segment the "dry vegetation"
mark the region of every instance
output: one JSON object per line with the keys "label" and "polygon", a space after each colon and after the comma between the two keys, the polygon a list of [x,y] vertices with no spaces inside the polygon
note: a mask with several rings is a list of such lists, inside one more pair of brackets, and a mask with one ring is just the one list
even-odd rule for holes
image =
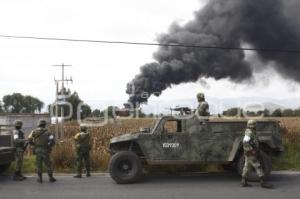
{"label": "dry vegetation", "polygon": [[284,130],[284,136],[286,140],[287,141],[293,143],[300,144],[300,117],[288,117],[286,118],[280,118],[279,120],[281,123]]}
{"label": "dry vegetation", "polygon": [[[108,146],[110,138],[126,133],[135,132],[139,130],[140,127],[152,127],[155,121],[152,119],[133,119],[129,120],[118,120],[101,127],[94,127],[89,129],[92,134],[92,138],[93,148],[91,152],[91,159],[94,170],[103,170],[107,169],[107,165],[109,158]],[[299,116],[294,118],[279,118],[280,121],[284,130],[284,139],[286,151],[285,153],[276,163],[275,169],[300,169],[297,165],[299,165],[300,158],[298,154],[300,154],[300,120]],[[53,155],[54,167],[58,170],[63,171],[67,171],[74,167],[74,143],[72,138],[79,130],[79,125],[75,122],[71,122],[66,124],[65,129],[65,139],[60,142],[56,146],[53,150]]]}
{"label": "dry vegetation", "polygon": [[279,159],[275,159],[273,164],[275,170],[300,170],[300,117],[291,117],[289,118],[280,118],[279,120],[281,123],[283,129],[284,135],[284,144],[285,150],[283,154]]}
{"label": "dry vegetation", "polygon": [[[108,149],[109,141],[112,138],[119,135],[138,131],[140,127],[152,127],[155,121],[152,119],[130,119],[126,120],[122,120],[112,121],[108,124],[104,126],[98,127],[92,127],[88,129],[92,135],[92,146],[91,156],[92,166],[94,170],[103,170],[107,169],[107,164],[110,158]],[[60,141],[53,150],[53,159],[54,167],[59,170],[67,170],[74,167],[74,144],[73,137],[79,130],[79,125],[75,122],[70,122],[65,125],[65,139]]]}

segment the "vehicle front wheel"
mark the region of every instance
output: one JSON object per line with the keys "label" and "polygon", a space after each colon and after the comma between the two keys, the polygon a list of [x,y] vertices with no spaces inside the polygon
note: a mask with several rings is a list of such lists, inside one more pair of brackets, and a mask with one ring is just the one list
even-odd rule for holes
{"label": "vehicle front wheel", "polygon": [[[261,163],[264,173],[265,177],[266,177],[270,176],[272,169],[272,164],[271,157],[266,154],[265,152],[261,151]],[[237,165],[237,171],[239,175],[242,175],[243,170],[245,162],[245,159],[243,154],[241,154],[238,160]],[[249,170],[248,179],[250,181],[258,181],[259,179],[259,178],[254,168],[252,167],[250,171]]]}
{"label": "vehicle front wheel", "polygon": [[115,182],[119,184],[125,184],[134,183],[138,181],[139,181],[142,175],[142,164],[138,156],[134,153],[130,151],[121,151],[112,156],[112,157],[109,164],[109,169],[110,175]]}
{"label": "vehicle front wheel", "polygon": [[10,167],[10,162],[9,164],[1,165],[0,166],[0,174],[4,172]]}

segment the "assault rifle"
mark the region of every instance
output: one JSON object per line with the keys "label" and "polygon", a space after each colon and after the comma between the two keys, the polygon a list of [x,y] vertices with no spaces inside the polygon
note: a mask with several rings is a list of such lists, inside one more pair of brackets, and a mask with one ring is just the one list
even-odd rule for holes
{"label": "assault rifle", "polygon": [[169,109],[172,111],[176,111],[180,112],[180,115],[188,115],[192,114],[192,109],[191,109],[188,107],[175,107],[177,108],[173,108]]}

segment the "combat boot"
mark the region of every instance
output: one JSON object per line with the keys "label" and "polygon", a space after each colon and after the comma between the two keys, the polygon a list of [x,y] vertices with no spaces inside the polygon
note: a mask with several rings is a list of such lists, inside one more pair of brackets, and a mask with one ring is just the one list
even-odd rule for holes
{"label": "combat boot", "polygon": [[91,177],[91,174],[89,170],[86,172],[86,177]]}
{"label": "combat boot", "polygon": [[243,187],[252,187],[252,185],[248,183],[246,178],[242,178],[241,185]]}
{"label": "combat boot", "polygon": [[56,182],[56,179],[54,178],[52,173],[47,174],[49,175],[49,182]]}
{"label": "combat boot", "polygon": [[42,183],[43,182],[42,177],[42,173],[40,172],[38,172],[38,177],[37,182]]}
{"label": "combat boot", "polygon": [[260,183],[262,188],[271,189],[275,187],[273,185],[266,182],[264,178],[260,178]]}
{"label": "combat boot", "polygon": [[19,174],[19,173],[17,170],[15,173],[14,171],[13,180],[16,181],[21,181]]}
{"label": "combat boot", "polygon": [[19,175],[20,179],[23,180],[27,179],[27,177],[23,176],[20,170]]}
{"label": "combat boot", "polygon": [[80,174],[78,174],[72,177],[76,178],[82,178],[82,175]]}

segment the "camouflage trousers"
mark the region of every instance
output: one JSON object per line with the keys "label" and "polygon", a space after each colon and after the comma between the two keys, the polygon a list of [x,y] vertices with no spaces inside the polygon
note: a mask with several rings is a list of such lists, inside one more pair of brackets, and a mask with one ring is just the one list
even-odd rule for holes
{"label": "camouflage trousers", "polygon": [[83,165],[83,163],[86,169],[86,172],[90,172],[90,156],[89,151],[76,151],[76,170],[77,174],[79,174],[80,175],[82,171]]}
{"label": "camouflage trousers", "polygon": [[22,171],[23,163],[23,159],[24,153],[23,149],[19,149],[17,148],[15,155],[16,166],[15,169],[16,171],[20,171],[20,172]]}
{"label": "camouflage trousers", "polygon": [[251,167],[252,167],[256,170],[257,174],[260,178],[264,176],[264,173],[260,162],[257,158],[256,156],[249,156],[245,155],[245,162],[242,175],[243,178],[247,178],[248,174],[251,169]]}
{"label": "camouflage trousers", "polygon": [[38,173],[43,173],[43,165],[44,163],[47,168],[48,174],[52,174],[53,172],[52,165],[50,157],[50,153],[47,151],[41,150],[37,150],[35,151],[36,159],[36,169]]}

